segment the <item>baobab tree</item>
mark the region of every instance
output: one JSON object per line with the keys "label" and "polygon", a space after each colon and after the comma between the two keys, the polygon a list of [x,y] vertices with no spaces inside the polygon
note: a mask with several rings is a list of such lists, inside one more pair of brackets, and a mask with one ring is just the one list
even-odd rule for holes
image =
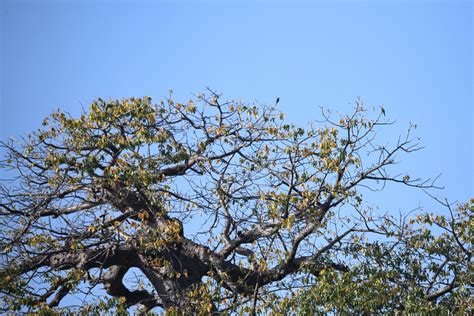
{"label": "baobab tree", "polygon": [[[391,174],[398,157],[421,149],[410,138],[409,132],[392,145],[379,145],[376,132],[389,123],[383,109],[369,119],[361,101],[357,101],[352,114],[336,116],[322,109],[323,121],[300,127],[285,123],[283,115],[274,107],[224,99],[211,90],[185,103],[175,102],[172,95],[156,104],[148,97],[117,100],[97,100],[78,118],[58,110],[45,120],[42,128],[18,141],[11,140],[0,143],[6,154],[0,166],[3,170],[0,191],[1,259],[0,274],[3,310],[98,312],[102,309],[120,312],[134,307],[143,312],[157,310],[203,313],[246,311],[256,313],[263,311],[356,311],[468,309],[469,271],[472,249],[472,206],[446,204],[446,217],[422,214],[413,219],[373,213],[366,208],[362,192],[366,189],[381,189],[387,181],[417,188],[433,188],[433,180],[424,181],[405,174]],[[82,293],[86,304],[68,308],[67,296]],[[123,276],[136,270],[140,282],[126,281]],[[428,225],[438,226],[439,235],[429,230]],[[384,296],[373,295],[383,288]]]}

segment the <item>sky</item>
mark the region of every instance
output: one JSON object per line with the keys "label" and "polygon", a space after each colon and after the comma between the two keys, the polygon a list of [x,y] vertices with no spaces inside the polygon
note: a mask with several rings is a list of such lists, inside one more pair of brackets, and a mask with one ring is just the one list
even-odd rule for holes
{"label": "sky", "polygon": [[[400,168],[424,179],[442,174],[438,183],[446,190],[433,192],[454,201],[465,201],[473,196],[474,148],[472,78],[473,71],[472,48],[472,3],[468,1],[288,1],[84,1],[18,1],[2,0],[1,4],[0,139],[23,135],[39,126],[43,118],[58,107],[76,115],[95,98],[117,98],[148,95],[157,100],[165,97],[171,88],[176,98],[186,100],[208,87],[223,93],[225,97],[271,104],[280,96],[280,105],[289,121],[304,125],[309,121],[320,118],[319,106],[347,112],[351,111],[355,98],[360,97],[368,107],[383,105],[389,117],[397,121],[383,136],[382,142],[395,141],[411,122],[419,126],[414,137],[420,137],[425,150],[409,157],[400,157]],[[429,200],[425,194],[395,187],[379,197],[392,208],[411,208]]]}
{"label": "sky", "polygon": [[[412,122],[418,126],[413,137],[419,137],[425,149],[410,156],[400,157],[399,169],[424,178],[440,176],[438,184],[446,189],[431,192],[454,201],[465,202],[474,195],[473,68],[472,46],[473,30],[473,7],[470,1],[271,1],[20,1],[0,0],[0,140],[23,135],[40,126],[43,118],[58,107],[76,116],[95,98],[119,98],[148,95],[158,100],[167,96],[171,88],[176,99],[186,100],[208,87],[223,93],[225,98],[234,98],[271,105],[280,96],[280,105],[289,121],[305,126],[312,120],[320,119],[319,106],[350,112],[359,96],[369,108],[383,105],[389,117],[397,122],[385,132],[381,132],[381,143],[394,143]],[[436,204],[423,192],[390,185],[385,192],[372,195],[374,204],[388,211],[408,210],[419,205],[436,208]]]}
{"label": "sky", "polygon": [[[418,125],[414,138],[420,137],[424,150],[414,155],[400,158],[400,169],[424,178],[434,177],[441,174],[438,184],[444,186],[446,190],[433,192],[454,201],[464,201],[473,196],[474,148],[472,78],[473,71],[472,48],[472,3],[468,1],[304,1],[117,1],[3,1],[1,3],[0,138],[19,137],[40,126],[42,119],[58,107],[77,116],[94,98],[118,98],[149,95],[157,100],[166,97],[171,88],[176,99],[186,100],[208,87],[223,93],[225,98],[240,98],[246,101],[272,105],[279,96],[280,105],[289,121],[306,126],[308,121],[320,119],[320,106],[348,113],[353,108],[356,98],[360,97],[368,107],[384,105],[388,116],[397,123],[381,134],[381,142],[395,142],[412,121]],[[429,199],[425,195],[398,187],[390,187],[389,192],[378,195],[376,205],[389,204],[390,208],[411,208]]]}
{"label": "sky", "polygon": [[[77,116],[94,98],[117,98],[148,95],[158,100],[167,96],[169,88],[173,90],[175,98],[185,100],[209,87],[222,93],[227,98],[240,98],[247,101],[271,105],[280,96],[280,105],[289,121],[306,126],[308,121],[320,119],[320,106],[348,113],[359,96],[369,108],[382,105],[396,124],[381,134],[381,142],[395,142],[412,121],[418,125],[414,138],[420,137],[424,150],[408,157],[400,157],[400,170],[411,172],[413,177],[431,178],[441,174],[438,184],[446,188],[433,193],[456,201],[466,201],[473,196],[474,148],[472,78],[473,71],[472,48],[472,2],[465,1],[266,1],[21,1],[2,0],[0,11],[1,30],[0,101],[0,140],[23,135],[40,126],[42,119],[58,107]],[[406,209],[430,202],[426,195],[396,186],[375,197],[375,204],[397,209]]]}

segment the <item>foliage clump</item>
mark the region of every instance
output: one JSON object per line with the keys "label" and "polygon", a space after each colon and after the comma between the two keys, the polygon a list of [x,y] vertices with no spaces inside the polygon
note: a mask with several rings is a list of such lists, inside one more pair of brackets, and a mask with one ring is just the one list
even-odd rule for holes
{"label": "foliage clump", "polygon": [[[446,215],[420,214],[413,218],[376,214],[367,207],[363,194],[366,189],[382,189],[387,181],[417,188],[433,188],[433,182],[391,172],[399,156],[421,149],[407,134],[392,145],[378,145],[377,132],[389,123],[383,109],[370,119],[361,101],[357,101],[353,113],[336,117],[326,110],[322,111],[324,121],[301,127],[286,123],[283,115],[275,107],[222,99],[221,95],[209,91],[187,102],[177,103],[171,96],[154,104],[150,97],[94,101],[88,111],[76,118],[58,110],[45,120],[42,128],[19,141],[1,142],[6,154],[0,165],[7,176],[0,181],[0,226],[2,311],[34,311],[50,313],[63,311],[61,303],[69,295],[81,295],[88,304],[77,308],[76,312],[95,313],[108,309],[124,314],[131,307],[146,311],[164,309],[169,312],[280,312],[384,313],[394,311],[417,312],[471,312],[472,270],[472,203],[455,206],[442,202]],[[140,271],[131,279],[127,276],[134,270]]]}

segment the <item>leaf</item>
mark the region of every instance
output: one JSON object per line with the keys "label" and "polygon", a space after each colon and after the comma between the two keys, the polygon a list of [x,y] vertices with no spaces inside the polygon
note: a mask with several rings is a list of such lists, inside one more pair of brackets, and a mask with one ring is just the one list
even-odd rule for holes
{"label": "leaf", "polygon": [[185,109],[186,112],[191,113],[195,113],[196,111],[196,106],[193,101],[189,101],[188,105]]}

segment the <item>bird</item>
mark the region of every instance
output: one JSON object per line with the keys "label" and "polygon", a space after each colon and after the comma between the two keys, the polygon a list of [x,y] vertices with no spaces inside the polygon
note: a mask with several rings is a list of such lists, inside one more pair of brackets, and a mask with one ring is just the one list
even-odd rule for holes
{"label": "bird", "polygon": [[280,99],[278,96],[276,99],[275,105],[277,105],[279,103]]}

